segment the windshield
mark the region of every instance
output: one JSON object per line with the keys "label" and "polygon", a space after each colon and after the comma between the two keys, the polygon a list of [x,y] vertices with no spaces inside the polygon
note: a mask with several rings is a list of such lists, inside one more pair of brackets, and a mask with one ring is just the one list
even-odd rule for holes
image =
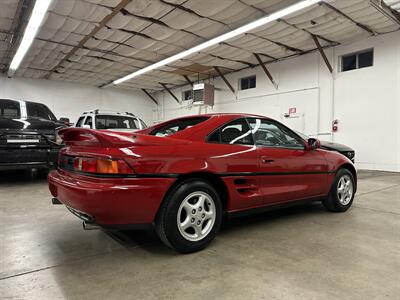
{"label": "windshield", "polygon": [[145,122],[144,124],[144,121],[140,119],[139,119],[142,125],[142,129],[144,129],[148,127],[146,124]]}
{"label": "windshield", "polygon": [[27,115],[30,117],[39,118],[48,120],[55,121],[57,120],[53,113],[52,113],[48,107],[43,104],[30,102],[26,102]]}
{"label": "windshield", "polygon": [[189,118],[183,119],[173,120],[170,122],[168,122],[162,126],[157,128],[150,132],[150,135],[161,136],[168,136],[174,134],[179,131],[181,131],[194,126],[202,122],[206,121],[209,117],[192,117],[194,118]]}
{"label": "windshield", "polygon": [[19,102],[11,100],[0,99],[0,118],[7,118],[9,119],[20,118],[21,115]]}
{"label": "windshield", "polygon": [[104,115],[97,115],[96,118],[96,129],[138,129],[139,125],[137,119],[132,117],[126,116]]}

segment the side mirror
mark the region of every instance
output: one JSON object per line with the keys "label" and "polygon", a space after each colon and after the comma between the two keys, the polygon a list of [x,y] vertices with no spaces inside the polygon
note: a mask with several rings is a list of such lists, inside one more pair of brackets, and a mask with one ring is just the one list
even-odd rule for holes
{"label": "side mirror", "polygon": [[307,149],[310,150],[314,150],[318,148],[320,148],[320,141],[318,139],[314,138],[309,138],[307,141]]}
{"label": "side mirror", "polygon": [[61,122],[67,125],[70,123],[70,119],[65,117],[62,117],[58,120]]}

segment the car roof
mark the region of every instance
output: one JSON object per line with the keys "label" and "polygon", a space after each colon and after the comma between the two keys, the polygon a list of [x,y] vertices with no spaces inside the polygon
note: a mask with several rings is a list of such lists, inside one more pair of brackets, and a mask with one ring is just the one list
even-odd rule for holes
{"label": "car roof", "polygon": [[36,104],[43,105],[47,107],[47,105],[43,103],[32,101],[20,99],[15,99],[1,98],[0,101],[7,101],[18,102],[22,102]]}
{"label": "car roof", "polygon": [[211,113],[207,114],[203,114],[206,116],[221,116],[225,115],[229,116],[246,117],[261,117],[265,118],[265,116],[255,114],[245,113]]}
{"label": "car roof", "polygon": [[261,115],[246,113],[210,113],[206,114],[201,114],[185,116],[180,117],[168,120],[161,123],[159,124],[162,124],[182,119],[186,119],[202,117],[210,117],[208,118],[215,117],[228,117],[232,118],[232,119],[245,117],[246,118],[261,118],[270,119],[269,117]]}
{"label": "car roof", "polygon": [[208,114],[200,114],[180,117],[162,122],[149,127],[139,132],[140,133],[149,133],[158,128],[165,126],[170,123],[177,122],[181,120],[185,120],[195,118],[205,118],[209,120],[207,120],[198,124],[198,125],[179,131],[172,136],[175,138],[196,141],[204,140],[205,136],[209,134],[212,131],[225,123],[235,119],[246,117],[250,117],[270,119],[270,118],[264,116],[252,114],[240,113],[210,113]]}
{"label": "car roof", "polygon": [[132,117],[136,118],[136,117],[133,113],[127,112],[119,112],[115,111],[105,110],[95,109],[97,110],[87,111],[83,112],[82,115],[95,114],[95,115],[99,114],[104,115],[119,116]]}

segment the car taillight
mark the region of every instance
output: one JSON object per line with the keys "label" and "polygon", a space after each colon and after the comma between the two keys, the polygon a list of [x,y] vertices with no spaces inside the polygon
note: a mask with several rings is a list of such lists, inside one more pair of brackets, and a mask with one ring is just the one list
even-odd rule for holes
{"label": "car taillight", "polygon": [[115,160],[107,159],[95,158],[75,157],[73,163],[73,167],[74,171],[89,173],[108,174],[134,174],[133,170],[129,167],[125,161],[120,159]]}

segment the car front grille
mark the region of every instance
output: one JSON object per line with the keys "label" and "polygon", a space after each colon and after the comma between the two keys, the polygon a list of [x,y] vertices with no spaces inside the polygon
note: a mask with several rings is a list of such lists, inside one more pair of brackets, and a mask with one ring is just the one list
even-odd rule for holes
{"label": "car front grille", "polygon": [[10,133],[0,133],[0,148],[23,148],[48,147],[52,145],[56,138],[55,134],[25,133]]}

